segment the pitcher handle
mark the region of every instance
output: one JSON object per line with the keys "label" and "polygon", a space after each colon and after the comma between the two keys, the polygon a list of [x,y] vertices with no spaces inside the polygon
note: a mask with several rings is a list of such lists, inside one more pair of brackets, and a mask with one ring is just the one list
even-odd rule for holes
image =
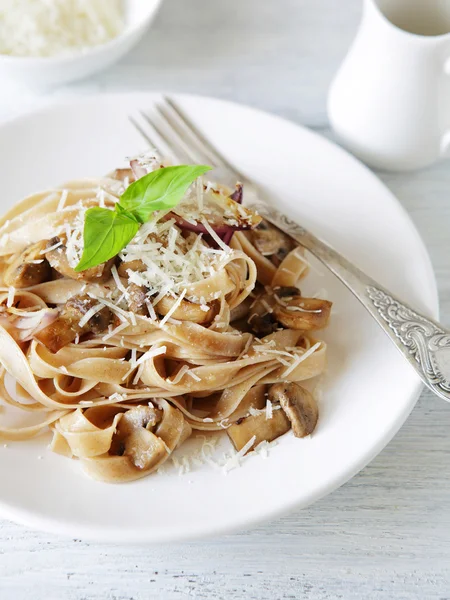
{"label": "pitcher handle", "polygon": [[448,131],[442,136],[441,141],[441,155],[444,156],[450,156],[450,131]]}
{"label": "pitcher handle", "polygon": [[[441,139],[440,149],[442,156],[450,156],[450,129],[444,133]],[[444,73],[448,76],[450,76],[450,57],[444,62]]]}
{"label": "pitcher handle", "polygon": [[442,135],[440,147],[442,157],[443,156],[449,156],[450,154],[450,130]]}

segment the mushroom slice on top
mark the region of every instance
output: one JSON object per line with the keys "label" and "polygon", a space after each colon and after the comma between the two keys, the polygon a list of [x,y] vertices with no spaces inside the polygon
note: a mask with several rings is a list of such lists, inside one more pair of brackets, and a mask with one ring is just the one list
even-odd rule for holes
{"label": "mushroom slice on top", "polygon": [[139,406],[134,407],[124,413],[119,427],[117,433],[121,435],[127,435],[139,427],[150,430],[160,422],[162,418],[162,411],[150,406],[139,405]]}
{"label": "mushroom slice on top", "polygon": [[295,246],[294,242],[285,234],[282,231],[263,220],[258,226],[249,233],[250,241],[262,255],[268,257],[277,267],[282,261]]}
{"label": "mushroom slice on top", "polygon": [[129,274],[128,275],[128,270],[139,272],[144,272],[147,268],[143,261],[137,259],[132,261],[126,262],[121,262],[117,269],[119,277],[128,278]]}
{"label": "mushroom slice on top", "polygon": [[4,275],[4,282],[6,286],[11,286],[17,288],[25,288],[42,283],[51,279],[51,269],[49,263],[43,255],[43,251],[46,246],[47,241],[40,241],[29,246],[21,253],[17,257],[7,268]]}
{"label": "mushroom slice on top", "polygon": [[110,454],[121,456],[128,456],[136,467],[140,469],[146,469],[150,468],[161,459],[161,455],[166,455],[166,450],[160,439],[154,435],[153,430],[157,424],[161,422],[162,416],[162,411],[149,406],[137,406],[130,409],[124,413],[119,423],[110,448]]}
{"label": "mushroom slice on top", "polygon": [[248,314],[248,324],[250,325],[252,332],[259,336],[265,336],[271,334],[278,328],[278,324],[273,314],[274,305],[276,301],[274,295],[262,292],[253,301],[250,306]]}
{"label": "mushroom slice on top", "polygon": [[[67,256],[66,247],[62,239],[58,237],[53,237],[47,244],[48,251],[46,252],[45,256],[53,269],[62,275],[71,279],[99,283],[107,281],[111,275],[111,269],[115,260],[114,258],[104,263],[77,273],[70,265]],[[62,245],[57,246],[60,242]]]}
{"label": "mushroom slice on top", "polygon": [[255,439],[251,447],[248,451],[250,451],[263,441],[270,442],[287,432],[291,427],[291,423],[283,410],[274,410],[272,414],[272,418],[267,419],[265,411],[255,415],[250,415],[240,419],[234,424],[229,427],[226,431],[236,450],[240,451],[255,435]]}
{"label": "mushroom slice on top", "polygon": [[114,315],[107,306],[101,308],[84,324],[83,317],[97,304],[97,300],[93,299],[86,295],[80,295],[70,298],[62,308],[58,317],[50,324],[35,334],[34,338],[46,346],[51,352],[55,353],[65,346],[70,343],[79,335],[83,335],[90,332],[97,334],[104,332],[113,321]]}
{"label": "mushroom slice on top", "polygon": [[310,435],[315,429],[318,419],[318,405],[310,392],[296,383],[292,382],[280,382],[272,385],[269,389],[268,395],[270,400],[274,403],[279,403],[290,422],[291,422],[294,435],[301,438]]}
{"label": "mushroom slice on top", "polygon": [[296,296],[291,298],[283,298],[278,295],[279,299],[273,309],[273,315],[277,321],[287,328],[299,330],[314,330],[323,328],[328,324],[332,303],[328,301],[317,298],[305,298],[300,296]]}

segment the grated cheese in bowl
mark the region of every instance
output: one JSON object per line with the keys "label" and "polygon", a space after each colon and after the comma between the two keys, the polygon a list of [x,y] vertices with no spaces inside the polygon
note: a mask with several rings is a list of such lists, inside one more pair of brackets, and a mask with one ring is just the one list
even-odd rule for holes
{"label": "grated cheese in bowl", "polygon": [[117,37],[124,29],[125,21],[123,0],[0,0],[0,54],[21,57],[41,57],[64,56],[83,51],[105,43]]}

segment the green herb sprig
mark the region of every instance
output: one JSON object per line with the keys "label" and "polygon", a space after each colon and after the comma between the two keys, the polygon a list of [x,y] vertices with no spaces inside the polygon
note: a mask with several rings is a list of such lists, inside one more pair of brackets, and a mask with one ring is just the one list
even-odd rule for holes
{"label": "green herb sprig", "polygon": [[200,176],[213,168],[205,165],[181,165],[158,169],[137,180],[128,187],[113,210],[99,207],[94,207],[86,210],[83,235],[84,239],[84,250],[80,261],[75,268],[75,272],[80,272],[103,263],[117,255],[134,237],[142,224],[150,220],[155,211],[173,209],[182,199],[190,185]]}

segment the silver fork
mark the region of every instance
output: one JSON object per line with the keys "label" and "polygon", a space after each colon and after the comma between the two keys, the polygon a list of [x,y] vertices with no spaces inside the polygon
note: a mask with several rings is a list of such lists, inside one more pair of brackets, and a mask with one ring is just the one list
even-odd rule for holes
{"label": "silver fork", "polygon": [[129,119],[149,144],[164,155],[159,139],[173,157],[180,162],[205,163],[215,167],[217,179],[229,184],[238,181],[244,184],[244,197],[246,206],[256,210],[266,219],[308,250],[338,277],[363,305],[413,367],[426,385],[437,395],[450,402],[450,331],[446,330],[437,322],[414,310],[360,270],[327,244],[274,208],[268,199],[264,202],[264,192],[257,189],[256,185],[236,169],[218,150],[173,99],[165,98],[155,106],[158,118],[153,118],[146,113],[141,113],[145,126],[139,125],[135,119]]}

